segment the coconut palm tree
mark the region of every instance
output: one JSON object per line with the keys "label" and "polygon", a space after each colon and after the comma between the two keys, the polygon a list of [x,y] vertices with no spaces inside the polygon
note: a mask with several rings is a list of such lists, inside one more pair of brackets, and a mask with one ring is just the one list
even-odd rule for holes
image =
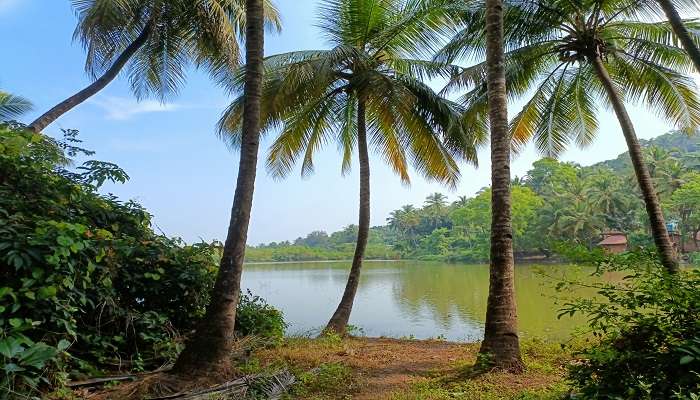
{"label": "coconut palm tree", "polygon": [[[510,123],[511,135],[517,149],[533,138],[538,150],[550,156],[557,156],[572,142],[584,147],[592,142],[597,134],[599,105],[606,104],[614,110],[627,143],[632,163],[651,224],[654,240],[664,267],[673,272],[679,269],[651,177],[643,158],[642,150],[626,107],[625,102],[642,102],[676,125],[690,132],[700,123],[700,104],[695,83],[691,77],[692,63],[686,52],[676,45],[669,22],[652,22],[642,19],[648,9],[645,4],[636,0],[549,0],[533,1],[509,0],[509,17],[514,21],[505,34],[508,44],[506,71],[509,95],[513,98],[529,96],[523,108]],[[451,81],[449,88],[470,88],[463,100],[469,110],[466,119],[479,122],[486,119],[486,89],[482,83],[488,68],[488,62],[478,62]],[[441,51],[441,58],[448,60],[463,56],[477,56],[483,52],[484,42],[482,33],[473,27],[466,27]],[[686,21],[696,39],[700,41],[700,22]]]}
{"label": "coconut palm tree", "polygon": [[510,172],[510,138],[508,130],[507,99],[506,86],[503,0],[485,0],[485,36],[486,72],[485,79],[491,142],[491,192],[491,221],[489,290],[485,323],[484,336],[480,351],[497,368],[518,372],[524,369],[520,351],[517,323],[517,309],[515,300],[513,238],[511,211]]}
{"label": "coconut palm tree", "polygon": [[29,111],[33,108],[31,102],[19,96],[14,95],[0,90],[0,121],[5,121],[13,119]]}
{"label": "coconut palm tree", "polygon": [[240,157],[237,181],[226,240],[224,245],[218,273],[204,317],[198,324],[195,334],[190,337],[183,352],[178,357],[174,369],[177,373],[210,373],[214,371],[226,371],[231,360],[230,353],[233,347],[236,312],[239,299],[240,287],[247,236],[252,204],[261,126],[260,122],[263,73],[264,39],[264,0],[245,0],[245,11],[246,59],[243,95],[244,103],[242,114]]}
{"label": "coconut palm tree", "polygon": [[[288,174],[300,159],[302,176],[307,176],[314,171],[313,157],[327,142],[336,142],[342,155],[341,170],[344,174],[350,170],[354,151],[358,154],[360,182],[360,206],[357,242],[349,276],[341,301],[327,325],[325,332],[345,333],[357,288],[368,235],[370,214],[370,171],[369,148],[373,147],[404,183],[409,184],[409,163],[424,177],[454,185],[459,178],[458,159],[476,161],[474,142],[465,136],[459,120],[462,109],[456,104],[441,97],[420,80],[439,75],[447,76],[456,72],[454,67],[417,58],[440,37],[436,28],[451,17],[450,7],[459,7],[446,0],[322,0],[319,14],[320,28],[333,47],[328,50],[299,51],[271,57],[266,60],[266,77],[263,102],[263,126],[268,131],[279,126],[281,130],[271,147],[267,163],[268,169],[273,176],[282,178]],[[240,145],[240,121],[241,99],[235,99],[222,121],[222,127],[233,145]]]}
{"label": "coconut palm tree", "polygon": [[[598,210],[607,216],[611,216],[624,207],[625,203],[625,196],[628,194],[621,190],[622,182],[621,178],[616,175],[605,170],[597,171],[585,182],[584,194],[587,200],[589,199],[594,209]],[[619,227],[613,227],[611,228],[622,229]]]}
{"label": "coconut palm tree", "polygon": [[447,196],[439,192],[435,192],[427,196],[424,205],[424,209],[433,209],[437,211],[442,211],[446,206]]}
{"label": "coconut palm tree", "polygon": [[[83,45],[87,51],[86,70],[94,80],[91,84],[48,110],[28,126],[35,131],[41,131],[58,118],[103,89],[126,68],[132,90],[138,99],[154,94],[163,101],[176,93],[185,81],[185,68],[191,64],[208,69],[213,76],[221,80],[240,64],[238,38],[243,34],[245,27],[244,0],[72,0],[78,16],[78,23],[74,35]],[[279,30],[280,22],[277,11],[269,0],[265,0],[266,24]]]}
{"label": "coconut palm tree", "polygon": [[466,206],[469,202],[469,197],[467,196],[461,195],[463,196],[458,196],[458,198],[454,201],[452,202],[452,206],[456,208],[462,207]]}

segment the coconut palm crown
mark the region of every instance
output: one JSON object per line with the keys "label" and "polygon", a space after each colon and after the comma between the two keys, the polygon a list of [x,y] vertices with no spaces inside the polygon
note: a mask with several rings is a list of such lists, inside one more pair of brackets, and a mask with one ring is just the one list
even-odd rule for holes
{"label": "coconut palm crown", "polygon": [[[206,68],[216,80],[225,80],[240,64],[240,53],[238,41],[243,37],[245,30],[245,9],[243,0],[72,0],[78,16],[78,23],[73,37],[80,41],[87,51],[86,70],[94,80],[86,87],[60,102],[33,121],[28,127],[35,131],[41,131],[60,117],[103,89],[124,71],[128,74],[132,90],[138,99],[154,95],[162,101],[176,94],[185,81],[187,66]],[[277,11],[269,0],[265,0],[263,4],[267,26],[281,29]]]}
{"label": "coconut palm crown", "polygon": [[0,90],[0,121],[10,120],[30,111],[33,107],[32,103],[22,97],[5,92]]}
{"label": "coconut palm crown", "polygon": [[[284,177],[291,171],[298,160],[302,160],[302,175],[313,173],[313,155],[330,142],[336,142],[342,154],[342,172],[349,171],[357,140],[358,104],[364,105],[371,144],[405,183],[410,181],[408,169],[409,162],[424,176],[454,185],[460,175],[456,158],[476,162],[475,146],[479,140],[465,135],[458,119],[463,107],[440,96],[422,80],[450,76],[458,71],[457,67],[410,56],[424,55],[440,34],[439,27],[448,17],[448,1],[352,0],[324,0],[321,5],[320,28],[333,46],[330,50],[298,51],[267,57],[263,101],[263,126],[266,133],[280,127],[280,132],[270,149],[267,165],[272,176]],[[224,140],[234,147],[239,146],[243,98],[234,100],[220,121],[220,131]],[[232,83],[232,90],[241,90],[240,74]]]}
{"label": "coconut palm crown", "polygon": [[[506,71],[507,91],[511,98],[527,98],[524,107],[512,120],[510,126],[513,146],[517,149],[532,139],[540,151],[550,156],[559,156],[572,142],[584,147],[592,142],[598,130],[597,114],[601,105],[610,106],[616,115],[628,146],[631,159],[649,217],[652,233],[663,264],[670,272],[678,272],[677,257],[668,233],[662,211],[631,119],[626,108],[625,103],[642,103],[681,129],[692,133],[700,123],[700,104],[695,83],[690,75],[693,65],[688,53],[680,46],[669,22],[661,21],[660,10],[652,0],[507,0],[506,6],[507,33]],[[476,130],[485,129],[488,111],[484,78],[488,64],[480,61],[452,79],[446,89],[467,88],[462,100],[467,109],[464,117]],[[483,34],[478,28],[483,22],[479,12],[463,13],[464,20],[469,22],[440,53],[437,58],[444,61],[459,58],[479,58],[483,53],[484,43]],[[700,23],[688,19],[685,24],[699,43]],[[677,3],[692,3],[696,0],[677,0]]]}
{"label": "coconut palm crown", "polygon": [[[598,114],[602,106],[609,106],[610,102],[591,60],[600,58],[626,102],[645,105],[681,129],[691,132],[700,124],[700,103],[695,82],[691,76],[693,65],[690,58],[678,42],[669,23],[657,20],[661,15],[654,1],[646,0],[506,0],[507,78],[508,93],[512,100],[527,99],[526,103],[511,121],[511,130],[516,150],[533,139],[538,150],[548,156],[557,157],[572,144],[588,146],[599,132]],[[483,33],[477,28],[483,24],[477,12],[464,17],[469,23],[439,53],[435,60],[452,61],[459,58],[478,61],[452,79],[445,90],[468,89],[460,100],[469,111],[465,114],[473,129],[484,129],[486,125],[485,77],[487,65],[482,59],[484,48]],[[684,20],[696,40],[700,43],[700,21]],[[697,0],[676,0],[689,8]],[[480,6],[473,4],[473,10],[478,10]]]}
{"label": "coconut palm crown", "polygon": [[[131,58],[127,66],[127,72],[134,94],[139,98],[151,95],[164,99],[177,93],[185,79],[185,69],[192,64],[206,68],[217,77],[228,74],[240,65],[239,39],[245,36],[245,2],[241,0],[72,0],[79,21],[74,33],[74,38],[82,43],[87,52],[85,67],[87,72],[95,78],[103,74],[121,53],[141,35],[146,35],[145,42]],[[278,13],[271,1],[265,0],[266,25],[272,29],[282,29]]]}

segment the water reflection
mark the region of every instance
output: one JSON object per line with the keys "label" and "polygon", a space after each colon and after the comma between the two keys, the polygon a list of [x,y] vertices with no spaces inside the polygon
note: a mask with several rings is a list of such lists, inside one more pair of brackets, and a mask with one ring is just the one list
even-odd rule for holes
{"label": "water reflection", "polygon": [[[488,266],[406,262],[368,262],[364,269],[350,323],[361,328],[368,336],[379,336],[428,338],[441,336],[451,340],[477,340],[481,337],[488,293]],[[264,297],[273,305],[281,309],[290,325],[289,333],[294,334],[311,332],[323,326],[333,311],[343,291],[350,262],[331,263],[247,264],[243,279],[243,286]],[[584,321],[579,318],[556,319],[558,306],[553,297],[555,293],[551,282],[536,272],[541,269],[549,275],[586,276],[580,269],[572,266],[539,266],[525,265],[516,267],[516,287],[520,329],[524,335],[562,339]]]}

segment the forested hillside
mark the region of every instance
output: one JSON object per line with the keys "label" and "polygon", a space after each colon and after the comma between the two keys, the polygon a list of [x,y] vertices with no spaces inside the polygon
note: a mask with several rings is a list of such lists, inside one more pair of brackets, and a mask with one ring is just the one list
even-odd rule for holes
{"label": "forested hillside", "polygon": [[[688,134],[681,131],[672,131],[649,140],[640,139],[641,144],[645,147],[658,147],[669,152],[686,166],[690,168],[696,168],[700,167],[700,133]],[[601,162],[593,166],[605,166],[617,171],[622,171],[630,168],[629,153],[625,152],[614,159]]]}
{"label": "forested hillside", "polygon": [[[602,232],[608,230],[619,230],[627,233],[632,246],[651,246],[646,216],[627,153],[623,153],[615,159],[584,167],[547,158],[537,161],[524,177],[513,180],[513,222],[516,255],[521,258],[545,258],[557,255],[576,258],[579,250],[595,248]],[[422,205],[405,205],[391,213],[386,225],[371,228],[367,258],[377,259],[413,258],[417,259],[480,262],[488,259],[490,208],[490,189],[484,188],[473,197],[459,196],[452,202],[442,193],[430,194]],[[669,222],[674,222],[686,236],[700,229],[700,218],[695,211],[700,204],[700,137],[675,131],[644,142],[646,158]],[[248,248],[247,261],[288,261],[349,259],[352,255],[357,229],[356,225],[350,225],[340,231],[330,234],[318,230],[292,241],[265,244]]]}

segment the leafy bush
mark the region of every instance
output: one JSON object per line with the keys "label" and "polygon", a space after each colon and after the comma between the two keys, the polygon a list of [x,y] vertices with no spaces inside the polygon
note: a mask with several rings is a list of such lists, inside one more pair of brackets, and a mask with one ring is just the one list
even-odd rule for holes
{"label": "leafy bush", "polygon": [[688,262],[693,265],[696,266],[700,266],[700,252],[690,252],[692,253],[688,253]]}
{"label": "leafy bush", "polygon": [[[69,370],[71,376],[100,374],[104,370],[143,370],[160,366],[177,356],[182,344],[181,332],[190,331],[204,312],[215,277],[219,258],[216,246],[204,243],[190,245],[152,232],[150,214],[134,201],[122,202],[113,196],[98,194],[98,187],[106,181],[123,182],[129,177],[114,164],[88,160],[73,171],[66,170],[71,158],[93,154],[79,147],[76,131],[67,131],[64,140],[58,141],[9,125],[0,125],[0,362],[0,399],[18,391],[28,392],[67,379]],[[284,329],[280,314],[258,298],[244,297],[241,326],[248,332],[257,330],[281,335]]]}
{"label": "leafy bush", "polygon": [[275,343],[279,343],[283,338],[287,325],[284,320],[281,312],[268,304],[261,297],[253,295],[249,290],[247,293],[242,293],[239,302],[236,315],[236,330],[239,335],[244,336],[253,335],[272,340]]}
{"label": "leafy bush", "polygon": [[552,243],[552,251],[563,258],[565,260],[572,263],[587,264],[595,264],[606,258],[605,253],[603,249],[598,247],[591,249],[581,244],[569,241],[561,241]]}
{"label": "leafy bush", "polygon": [[562,315],[580,313],[587,315],[592,332],[597,339],[592,345],[580,353],[581,360],[570,368],[569,378],[580,393],[578,398],[597,399],[621,399],[626,398],[657,399],[687,398],[700,392],[700,285],[700,270],[686,270],[676,275],[668,275],[652,253],[635,252],[624,255],[609,257],[598,265],[596,275],[606,274],[607,282],[596,285],[599,297],[578,300],[567,304],[562,311]]}

